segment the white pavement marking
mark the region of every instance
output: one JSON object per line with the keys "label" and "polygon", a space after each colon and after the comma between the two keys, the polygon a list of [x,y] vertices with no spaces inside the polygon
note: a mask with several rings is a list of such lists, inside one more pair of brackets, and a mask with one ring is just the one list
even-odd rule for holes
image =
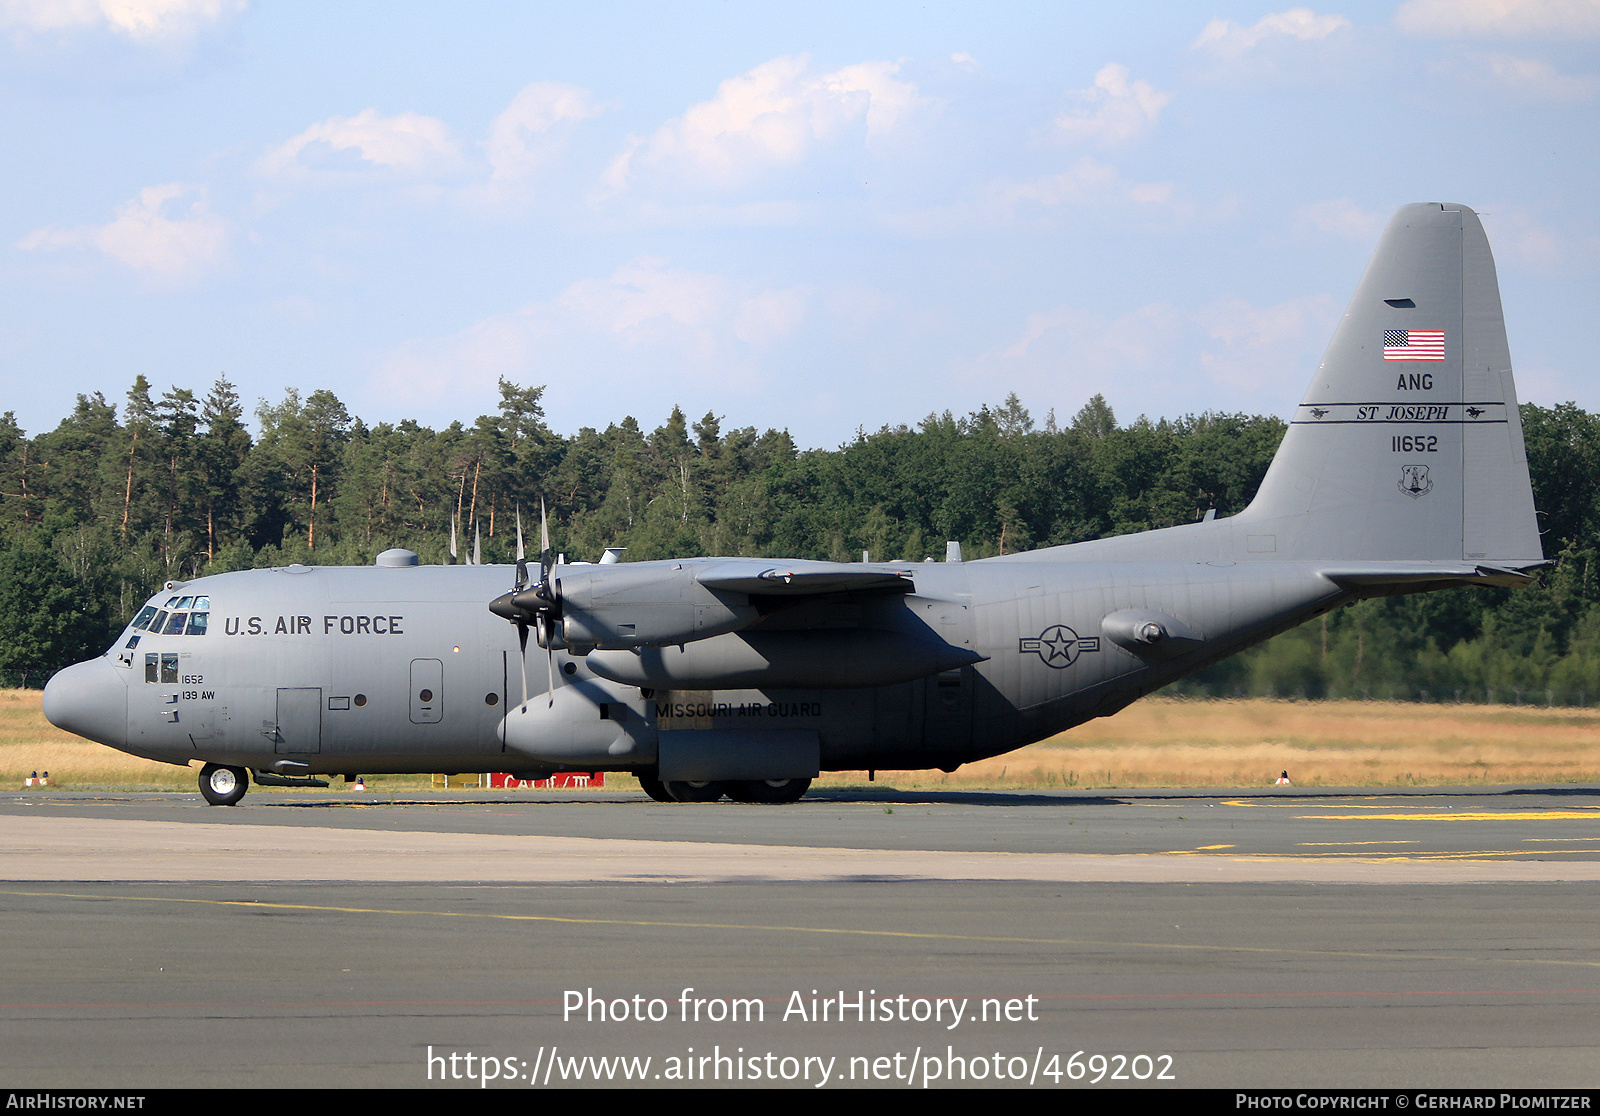
{"label": "white pavement marking", "polygon": [[835,881],[855,879],[978,880],[1056,882],[1298,882],[1372,884],[1435,884],[1600,881],[1600,861],[1413,860],[1393,857],[1328,860],[1293,856],[1027,853],[860,849],[524,835],[501,835],[97,819],[0,816],[0,879],[12,881],[283,881],[444,882]]}

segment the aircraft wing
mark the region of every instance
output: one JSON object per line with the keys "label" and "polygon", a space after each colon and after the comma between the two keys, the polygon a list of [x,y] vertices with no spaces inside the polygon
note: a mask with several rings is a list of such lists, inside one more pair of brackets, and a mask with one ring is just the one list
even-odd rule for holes
{"label": "aircraft wing", "polygon": [[911,593],[915,588],[911,570],[871,565],[805,561],[775,562],[769,559],[729,559],[714,562],[700,571],[695,579],[705,588],[763,596],[808,596],[852,592],[879,593]]}

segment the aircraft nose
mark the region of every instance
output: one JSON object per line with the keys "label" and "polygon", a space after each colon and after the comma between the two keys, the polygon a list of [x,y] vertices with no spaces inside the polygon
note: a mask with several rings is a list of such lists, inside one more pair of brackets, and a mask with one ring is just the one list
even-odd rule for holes
{"label": "aircraft nose", "polygon": [[43,696],[43,711],[47,719],[57,727],[103,744],[120,748],[127,742],[127,685],[118,670],[102,658],[78,663],[56,673],[46,685]]}

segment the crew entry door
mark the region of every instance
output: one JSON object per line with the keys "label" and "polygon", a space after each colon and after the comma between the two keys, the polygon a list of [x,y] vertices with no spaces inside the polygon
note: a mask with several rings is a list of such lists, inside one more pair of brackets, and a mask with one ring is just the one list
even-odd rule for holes
{"label": "crew entry door", "polygon": [[275,752],[279,754],[308,754],[321,752],[322,688],[279,688],[277,692]]}
{"label": "crew entry door", "polygon": [[443,661],[436,659],[415,659],[410,664],[410,719],[413,723],[422,724],[439,723],[442,719],[443,692]]}

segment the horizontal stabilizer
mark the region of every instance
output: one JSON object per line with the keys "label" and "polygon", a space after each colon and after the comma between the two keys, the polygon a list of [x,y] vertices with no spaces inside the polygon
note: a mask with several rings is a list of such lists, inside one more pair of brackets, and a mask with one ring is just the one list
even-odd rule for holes
{"label": "horizontal stabilizer", "polygon": [[1542,562],[1522,567],[1504,565],[1459,563],[1417,564],[1398,563],[1330,568],[1319,571],[1326,577],[1343,587],[1361,590],[1444,584],[1478,585],[1514,588],[1526,586],[1532,581],[1534,571],[1550,563]]}

